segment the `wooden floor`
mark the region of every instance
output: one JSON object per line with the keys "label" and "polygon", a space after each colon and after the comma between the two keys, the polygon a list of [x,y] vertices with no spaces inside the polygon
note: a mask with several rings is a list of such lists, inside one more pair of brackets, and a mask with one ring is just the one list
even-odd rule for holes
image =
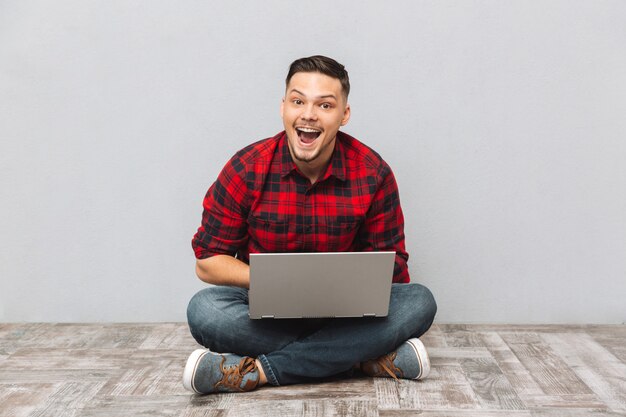
{"label": "wooden floor", "polygon": [[183,323],[156,324],[0,324],[0,416],[107,416],[376,416],[424,416],[428,417],[529,416],[546,417],[569,416],[626,416],[626,326],[541,326],[435,325],[422,339],[430,352],[432,364],[431,376],[423,382],[360,378],[286,387],[265,387],[249,393],[196,396],[184,391],[181,382],[182,370],[187,357],[197,346]]}

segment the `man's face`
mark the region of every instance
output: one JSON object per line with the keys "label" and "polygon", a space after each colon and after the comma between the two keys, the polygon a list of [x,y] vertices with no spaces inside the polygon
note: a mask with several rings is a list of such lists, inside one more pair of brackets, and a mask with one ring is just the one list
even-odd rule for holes
{"label": "man's face", "polygon": [[317,72],[300,72],[293,75],[287,87],[285,96],[281,105],[281,115],[287,136],[290,153],[299,168],[307,170],[322,170],[331,157],[337,132],[339,128],[348,122],[350,115],[350,108],[342,92],[341,84],[339,80]]}

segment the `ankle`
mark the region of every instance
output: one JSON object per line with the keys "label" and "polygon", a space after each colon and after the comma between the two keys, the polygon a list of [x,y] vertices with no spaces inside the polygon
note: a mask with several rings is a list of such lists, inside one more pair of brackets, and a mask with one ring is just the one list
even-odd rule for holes
{"label": "ankle", "polygon": [[263,368],[260,361],[257,358],[255,361],[257,369],[259,373],[259,381],[257,387],[267,384],[267,379]]}

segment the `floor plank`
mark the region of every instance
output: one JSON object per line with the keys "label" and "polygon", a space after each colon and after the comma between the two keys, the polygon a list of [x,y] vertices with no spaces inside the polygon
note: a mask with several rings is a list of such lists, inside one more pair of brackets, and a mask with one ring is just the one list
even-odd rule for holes
{"label": "floor plank", "polygon": [[546,340],[558,355],[562,357],[564,361],[608,407],[612,411],[626,413],[626,365],[596,342],[587,334],[560,334],[545,334],[541,337]]}
{"label": "floor plank", "polygon": [[572,369],[568,367],[562,357],[555,353],[549,344],[544,341],[538,333],[522,333],[517,332],[513,333],[500,333],[513,352],[524,366],[531,374],[544,393],[550,395],[592,394],[591,390],[584,384]]}
{"label": "floor plank", "polygon": [[422,338],[429,351],[432,367],[430,377],[422,381],[396,380],[361,376],[331,379],[317,383],[264,388],[244,394],[192,395],[184,390],[181,383],[182,371],[187,357],[197,346],[185,323],[86,324],[0,323],[0,417],[102,417],[138,415],[186,417],[263,416],[334,416],[511,417],[609,417],[626,415],[626,326],[570,325],[501,325],[436,324]]}

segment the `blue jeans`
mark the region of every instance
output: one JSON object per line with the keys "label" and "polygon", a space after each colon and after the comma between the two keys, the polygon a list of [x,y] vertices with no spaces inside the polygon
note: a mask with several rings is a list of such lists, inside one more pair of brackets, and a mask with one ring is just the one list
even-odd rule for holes
{"label": "blue jeans", "polygon": [[187,312],[188,322],[191,333],[198,343],[215,352],[230,353],[258,358],[270,385],[281,385],[308,382],[350,371],[356,363],[372,359],[392,351],[409,338],[422,336],[432,324],[437,308],[433,295],[427,288],[419,284],[392,284],[389,312],[386,318],[293,319],[275,319],[251,320],[248,316],[248,290],[230,286],[212,286],[199,291],[190,301]]}

